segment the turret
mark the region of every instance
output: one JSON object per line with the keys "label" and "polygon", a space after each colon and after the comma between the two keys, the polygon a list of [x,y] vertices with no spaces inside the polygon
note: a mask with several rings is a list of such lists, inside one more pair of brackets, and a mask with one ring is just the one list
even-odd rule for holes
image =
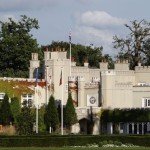
{"label": "turret", "polygon": [[31,56],[30,64],[29,71],[29,78],[34,78],[35,76],[35,69],[39,67],[40,61],[38,59],[38,53],[32,53]]}
{"label": "turret", "polygon": [[100,69],[101,70],[108,70],[108,62],[103,61],[99,63]]}

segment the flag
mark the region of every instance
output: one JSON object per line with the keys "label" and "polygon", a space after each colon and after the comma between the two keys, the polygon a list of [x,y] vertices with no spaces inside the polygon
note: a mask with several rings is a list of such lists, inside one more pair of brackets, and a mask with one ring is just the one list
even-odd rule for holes
{"label": "flag", "polygon": [[36,76],[35,86],[39,85],[38,84],[38,68],[36,68],[36,74],[35,78]]}
{"label": "flag", "polygon": [[59,86],[62,84],[62,71],[61,69],[60,79]]}
{"label": "flag", "polygon": [[71,30],[69,33],[69,43],[71,43]]}

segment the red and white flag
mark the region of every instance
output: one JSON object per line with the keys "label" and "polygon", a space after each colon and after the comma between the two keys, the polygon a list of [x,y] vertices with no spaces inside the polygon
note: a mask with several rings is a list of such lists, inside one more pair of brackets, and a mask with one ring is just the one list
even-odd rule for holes
{"label": "red and white flag", "polygon": [[62,85],[62,71],[61,69],[60,79],[59,86]]}

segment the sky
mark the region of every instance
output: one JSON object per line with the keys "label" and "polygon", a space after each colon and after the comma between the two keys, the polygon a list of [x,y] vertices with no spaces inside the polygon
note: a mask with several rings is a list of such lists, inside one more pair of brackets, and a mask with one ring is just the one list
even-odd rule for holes
{"label": "sky", "polygon": [[0,0],[0,21],[6,21],[10,17],[17,21],[20,17],[20,15],[27,15],[28,17],[35,18],[38,20],[40,28],[37,30],[32,31],[33,36],[37,39],[39,45],[47,45],[54,41],[69,41],[69,33],[71,30],[72,43],[76,43],[86,45],[94,44],[92,45],[96,46],[103,46],[103,53],[107,53],[111,55],[115,55],[116,51],[113,47],[113,36],[116,35],[120,37],[124,37],[128,34],[128,30],[124,26],[124,24],[131,24],[131,22],[129,21],[146,19],[148,22],[150,19],[150,12],[149,8],[150,4],[150,0]]}

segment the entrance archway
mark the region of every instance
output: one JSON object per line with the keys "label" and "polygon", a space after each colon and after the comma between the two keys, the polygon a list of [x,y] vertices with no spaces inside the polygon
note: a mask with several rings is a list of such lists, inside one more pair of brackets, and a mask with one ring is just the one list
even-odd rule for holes
{"label": "entrance archway", "polygon": [[82,118],[84,119],[79,120],[80,128],[80,133],[83,134],[92,134],[93,132],[93,124],[94,126],[93,121],[92,123],[89,119],[85,118]]}

